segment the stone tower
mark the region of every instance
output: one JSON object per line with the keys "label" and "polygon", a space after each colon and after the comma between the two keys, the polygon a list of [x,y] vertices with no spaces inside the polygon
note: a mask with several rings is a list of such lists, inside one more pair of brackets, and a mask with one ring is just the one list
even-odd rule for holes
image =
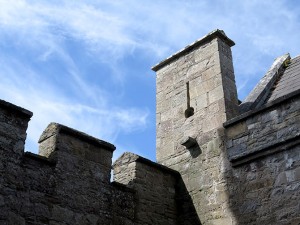
{"label": "stone tower", "polygon": [[183,181],[179,186],[179,192],[178,197],[180,210],[180,224],[200,224],[207,221],[203,224],[232,224],[228,203],[225,178],[228,162],[225,155],[223,123],[237,114],[238,103],[232,59],[231,48],[234,44],[221,30],[215,30],[207,35],[151,68],[156,72],[157,97],[156,102],[157,151],[156,156],[158,162],[180,172]]}

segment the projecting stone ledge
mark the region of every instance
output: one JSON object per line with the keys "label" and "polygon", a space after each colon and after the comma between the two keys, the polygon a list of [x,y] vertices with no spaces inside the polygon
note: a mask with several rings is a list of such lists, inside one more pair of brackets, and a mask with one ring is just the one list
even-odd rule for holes
{"label": "projecting stone ledge", "polygon": [[196,144],[197,146],[197,142],[196,139],[188,136],[188,137],[183,138],[180,144],[186,147],[186,148],[190,148],[195,146]]}
{"label": "projecting stone ledge", "polygon": [[191,44],[180,50],[174,54],[157,64],[151,68],[152,70],[156,72],[157,71],[167,64],[179,58],[189,52],[193,49],[204,43],[209,41],[217,37],[218,37],[224,41],[225,43],[231,47],[235,45],[235,43],[229,38],[228,38],[223,30],[216,29],[205,36],[197,40]]}

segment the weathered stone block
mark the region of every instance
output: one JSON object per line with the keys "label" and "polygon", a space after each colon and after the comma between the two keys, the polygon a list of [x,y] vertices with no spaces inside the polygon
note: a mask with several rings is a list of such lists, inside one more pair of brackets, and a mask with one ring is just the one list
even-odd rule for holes
{"label": "weathered stone block", "polygon": [[206,94],[202,94],[204,95],[199,96],[196,98],[195,99],[195,111],[197,111],[197,112],[204,108],[208,106],[208,98]]}
{"label": "weathered stone block", "polygon": [[247,133],[247,126],[245,122],[243,121],[239,123],[238,123],[233,126],[227,128],[226,130],[226,134],[228,139],[232,139],[240,135],[245,133],[246,131]]}

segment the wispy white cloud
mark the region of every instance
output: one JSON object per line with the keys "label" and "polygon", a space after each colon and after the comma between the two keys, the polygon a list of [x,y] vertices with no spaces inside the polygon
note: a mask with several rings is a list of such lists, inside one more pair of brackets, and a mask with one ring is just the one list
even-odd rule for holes
{"label": "wispy white cloud", "polygon": [[[300,3],[289,1],[253,0],[249,1],[211,0],[198,1],[194,0],[182,1],[176,0],[168,1],[134,0],[70,1],[0,0],[0,48],[8,51],[0,54],[0,91],[1,97],[31,109],[35,114],[32,121],[30,131],[34,137],[38,136],[37,131],[43,129],[47,120],[62,121],[71,126],[110,140],[115,139],[119,132],[128,132],[138,129],[145,129],[149,110],[137,107],[122,107],[113,99],[123,91],[125,83],[131,76],[120,62],[127,57],[136,54],[151,63],[155,63],[214,29],[221,28],[238,44],[233,49],[235,69],[239,93],[242,98],[246,95],[268,68],[274,58],[287,52],[297,56],[300,51]],[[70,43],[77,43],[77,56],[81,54],[89,61],[102,63],[109,72],[94,71],[98,82],[91,81],[89,76],[82,66],[81,59],[75,57]],[[62,67],[62,74],[47,72],[58,65]],[[113,83],[116,91],[109,91],[103,83]],[[17,53],[19,57],[15,58],[9,52]],[[126,68],[128,72],[136,68]],[[48,68],[41,69],[44,65]]]}
{"label": "wispy white cloud", "polygon": [[[143,109],[132,107],[128,107],[122,108],[116,105],[108,103],[107,98],[111,97],[107,93],[107,97],[99,104],[94,101],[94,105],[91,105],[76,101],[76,99],[63,95],[58,88],[48,83],[33,71],[15,60],[10,61],[6,67],[7,61],[0,60],[0,67],[1,71],[0,76],[1,81],[0,86],[0,94],[1,98],[31,110],[34,114],[29,126],[27,142],[27,147],[32,151],[37,151],[36,146],[37,141],[41,133],[50,122],[55,121],[82,131],[108,141],[114,142],[120,132],[126,133],[146,129],[149,111],[147,109]],[[85,93],[85,87],[83,87],[81,92],[85,97],[89,97],[89,92]],[[95,90],[94,94],[98,93]]]}
{"label": "wispy white cloud", "polygon": [[62,1],[56,4],[46,1],[36,1],[16,0],[12,2],[1,0],[0,23],[14,29],[14,27],[30,30],[34,36],[39,30],[47,30],[46,34],[53,33],[61,37],[75,37],[89,43],[91,48],[95,50],[102,48],[120,53],[127,46],[127,50],[137,47],[143,48],[150,47],[154,52],[158,48],[150,46],[173,46],[185,44],[187,39],[198,37],[212,28],[223,28],[231,33],[239,33],[255,41],[252,35],[260,36],[264,35],[281,36],[286,34],[278,30],[292,30],[299,22],[299,13],[297,8],[289,6],[287,1],[240,1],[233,4],[230,0],[220,1],[181,1],[155,2],[146,0],[142,2],[133,0],[127,1],[100,1],[78,2]]}

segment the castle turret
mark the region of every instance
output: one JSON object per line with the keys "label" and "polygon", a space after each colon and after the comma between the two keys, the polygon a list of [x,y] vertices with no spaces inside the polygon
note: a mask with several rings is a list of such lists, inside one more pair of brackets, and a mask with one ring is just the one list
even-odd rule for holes
{"label": "castle turret", "polygon": [[228,215],[225,189],[226,183],[223,177],[224,167],[224,134],[223,123],[237,114],[238,108],[238,101],[233,68],[231,48],[235,44],[220,30],[216,30],[151,68],[156,72],[157,98],[157,125],[157,136],[156,141],[157,149],[156,156],[158,162],[180,172],[183,182],[180,188],[179,198],[182,215],[182,224],[199,224],[201,220],[210,221],[214,224],[231,224],[231,219]]}

